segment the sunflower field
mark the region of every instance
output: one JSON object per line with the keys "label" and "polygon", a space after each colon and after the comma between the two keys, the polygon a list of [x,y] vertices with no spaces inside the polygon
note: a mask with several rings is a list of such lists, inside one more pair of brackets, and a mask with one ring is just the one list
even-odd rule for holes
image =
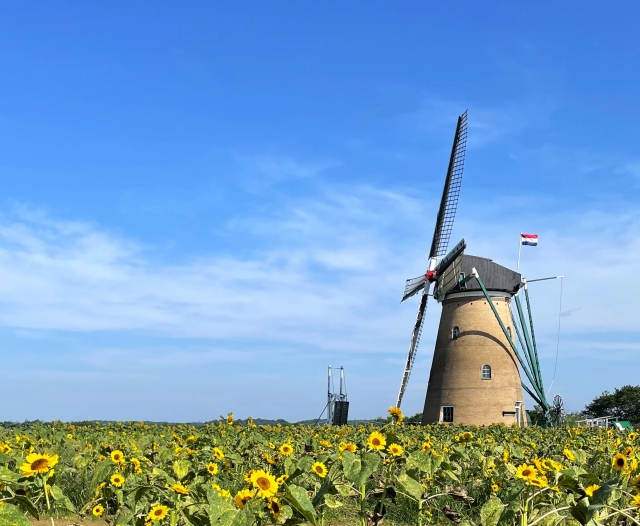
{"label": "sunflower field", "polygon": [[498,425],[486,427],[438,425],[416,426],[403,424],[400,411],[390,411],[395,422],[384,426],[256,426],[251,420],[245,425],[237,425],[230,414],[226,420],[197,427],[186,425],[150,425],[142,423],[95,424],[78,426],[57,422],[0,430],[0,526],[28,526],[31,518],[46,518],[54,526],[57,518],[70,517],[87,520],[100,517],[109,524],[134,526],[191,525],[245,526],[271,524],[354,525],[402,524],[527,525],[640,525],[640,472],[636,455],[639,440],[635,432],[624,433],[592,428],[521,428]]}

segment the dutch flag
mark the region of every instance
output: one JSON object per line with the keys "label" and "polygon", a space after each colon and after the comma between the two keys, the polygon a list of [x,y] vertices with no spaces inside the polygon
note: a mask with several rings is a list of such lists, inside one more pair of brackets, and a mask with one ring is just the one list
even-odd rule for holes
{"label": "dutch flag", "polygon": [[521,233],[521,245],[532,246],[537,246],[538,242],[538,235],[536,234],[529,234]]}

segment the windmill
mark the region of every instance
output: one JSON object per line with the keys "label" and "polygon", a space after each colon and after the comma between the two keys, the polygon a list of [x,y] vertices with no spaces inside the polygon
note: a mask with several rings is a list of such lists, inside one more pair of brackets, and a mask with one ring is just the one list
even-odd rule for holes
{"label": "windmill", "polygon": [[[479,424],[503,423],[526,425],[523,397],[523,389],[542,407],[546,423],[551,423],[551,408],[546,399],[541,376],[527,285],[519,273],[497,264],[487,258],[463,254],[467,245],[463,238],[448,254],[447,250],[459,198],[465,155],[467,132],[467,112],[458,118],[453,145],[429,255],[429,266],[425,275],[407,280],[402,301],[422,292],[396,406],[400,407],[414,363],[423,325],[431,284],[435,282],[433,297],[442,305],[442,309],[423,413],[422,423],[441,422]],[[522,289],[526,298],[528,325],[519,295]],[[520,368],[527,377],[529,386],[521,382]]]}

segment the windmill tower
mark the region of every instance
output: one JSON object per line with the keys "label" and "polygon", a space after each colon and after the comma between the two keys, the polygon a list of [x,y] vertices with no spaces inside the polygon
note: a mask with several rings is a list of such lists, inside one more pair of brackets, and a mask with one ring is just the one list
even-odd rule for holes
{"label": "windmill tower", "polygon": [[[422,291],[419,307],[410,342],[410,346],[396,405],[400,407],[414,363],[432,283],[436,283],[432,296],[443,305],[423,413],[423,423],[443,422],[481,425],[495,423],[526,425],[522,389],[526,390],[548,415],[549,406],[544,397],[530,312],[531,335],[527,329],[522,306],[516,295],[524,284],[519,273],[497,264],[487,258],[465,255],[466,241],[462,240],[447,254],[447,250],[459,199],[465,155],[467,132],[467,112],[458,118],[454,140],[429,256],[429,266],[425,275],[407,281],[402,301]],[[522,384],[518,364],[530,381],[532,389]],[[514,295],[520,322],[510,309]],[[516,333],[521,346],[520,351],[514,342]]]}

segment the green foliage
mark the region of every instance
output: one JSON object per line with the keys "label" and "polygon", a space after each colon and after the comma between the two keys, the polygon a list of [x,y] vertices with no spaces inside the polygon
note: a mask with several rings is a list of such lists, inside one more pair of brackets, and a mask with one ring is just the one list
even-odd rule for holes
{"label": "green foliage", "polygon": [[[102,514],[110,523],[131,526],[236,526],[357,524],[361,526],[394,525],[450,524],[493,526],[620,525],[639,520],[634,499],[640,488],[640,471],[637,460],[638,434],[583,428],[521,428],[498,425],[486,427],[437,425],[429,426],[400,425],[372,426],[273,426],[239,425],[231,419],[199,427],[189,425],[107,424],[33,424],[26,428],[0,429],[0,525],[27,526],[25,515],[89,517]],[[47,457],[51,464],[41,469],[40,457]]]}
{"label": "green foliage", "polygon": [[640,386],[626,385],[620,388],[615,388],[613,393],[605,391],[585,407],[584,413],[588,416],[594,418],[604,416],[611,416],[616,417],[622,420],[627,420],[636,426],[640,426]]}

